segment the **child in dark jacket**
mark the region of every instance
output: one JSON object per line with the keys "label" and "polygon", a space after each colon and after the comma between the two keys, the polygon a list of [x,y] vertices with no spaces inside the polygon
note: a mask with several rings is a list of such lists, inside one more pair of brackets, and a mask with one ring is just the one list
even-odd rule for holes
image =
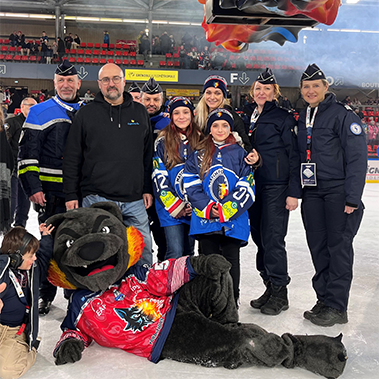
{"label": "child in dark jacket", "polygon": [[[208,117],[206,134],[209,134],[199,145],[198,150],[187,160],[183,175],[184,187],[193,209],[191,221],[190,235],[199,240],[201,251],[205,254],[214,254],[221,253],[232,265],[230,273],[233,280],[234,295],[237,305],[239,296],[240,266],[240,251],[241,243],[246,244],[249,234],[248,208],[253,204],[255,196],[254,178],[251,167],[244,160],[246,153],[244,149],[238,145],[232,133],[233,127],[233,116],[228,110],[219,108],[211,112]],[[259,157],[255,151],[257,162]]]}
{"label": "child in dark jacket", "polygon": [[49,233],[55,228],[51,225],[41,224],[40,229],[42,236],[41,245],[36,238],[21,227],[16,227],[10,230],[4,237],[0,252],[0,375],[1,379],[19,378],[34,364],[39,343],[38,336],[38,291],[41,278],[46,276],[46,272],[52,255],[53,247],[53,240]]}

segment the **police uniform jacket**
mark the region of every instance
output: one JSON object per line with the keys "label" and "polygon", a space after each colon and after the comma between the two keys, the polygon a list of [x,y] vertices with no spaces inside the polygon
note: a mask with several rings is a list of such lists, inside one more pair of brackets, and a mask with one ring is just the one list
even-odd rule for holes
{"label": "police uniform jacket", "polygon": [[[28,345],[30,351],[34,346],[37,350],[39,343],[37,340],[38,334],[38,323],[39,315],[38,310],[39,288],[41,279],[45,278],[53,250],[53,237],[49,236],[43,236],[40,242],[40,248],[37,253],[37,260],[28,272],[28,285],[26,290],[30,290],[30,296],[26,296],[30,299],[30,311],[27,320],[25,330]],[[9,275],[9,271],[11,268],[9,267],[10,259],[7,254],[0,254],[0,284],[4,282],[7,286],[4,292],[0,296],[5,304],[2,310],[3,318],[6,317],[7,307],[8,304],[10,311],[13,309],[17,309],[17,304],[14,302],[21,302],[18,297],[15,289]]]}
{"label": "police uniform jacket", "polygon": [[[366,137],[358,116],[354,113],[350,107],[341,103],[337,102],[334,94],[328,94],[324,100],[319,104],[312,130],[311,147],[311,162],[316,163],[316,176],[319,187],[324,187],[328,188],[341,184],[345,186],[346,205],[354,207],[358,207],[360,203],[365,181],[367,166],[367,152]],[[298,144],[302,163],[307,161],[307,141],[306,118],[306,109],[300,115],[298,123]]]}
{"label": "police uniform jacket", "polygon": [[253,148],[261,155],[262,161],[262,166],[255,170],[255,177],[257,188],[264,185],[289,185],[287,196],[301,198],[300,169],[300,161],[295,132],[296,121],[291,112],[276,105],[276,101],[268,102],[264,104],[263,110],[254,126],[251,125],[249,132]]}
{"label": "police uniform jacket", "polygon": [[62,170],[63,154],[67,138],[72,122],[74,114],[80,107],[80,103],[67,103],[63,101],[57,96],[42,103],[36,105],[31,108],[25,121],[20,140],[18,161],[19,177],[26,193],[29,197],[38,192],[51,192],[63,196],[63,175]]}
{"label": "police uniform jacket", "polygon": [[[244,161],[246,154],[245,150],[237,144],[215,144],[216,150],[212,158],[211,166],[201,181],[200,176],[200,170],[202,162],[202,153],[198,151],[194,152],[186,162],[183,177],[185,191],[192,206],[193,212],[191,217],[190,232],[191,236],[210,233],[224,233],[228,236],[247,242],[250,232],[247,211],[254,201],[255,195],[254,176],[250,167]],[[211,211],[215,204],[218,209],[220,218],[212,218]]]}
{"label": "police uniform jacket", "polygon": [[185,162],[188,158],[192,151],[188,141],[185,135],[180,133],[180,143],[178,149],[182,162],[170,169],[166,169],[167,159],[165,155],[165,136],[161,136],[156,140],[155,145],[153,161],[153,188],[156,208],[160,223],[162,227],[177,225],[183,223],[190,224],[190,217],[174,218],[185,207],[186,203],[183,185],[183,174]]}

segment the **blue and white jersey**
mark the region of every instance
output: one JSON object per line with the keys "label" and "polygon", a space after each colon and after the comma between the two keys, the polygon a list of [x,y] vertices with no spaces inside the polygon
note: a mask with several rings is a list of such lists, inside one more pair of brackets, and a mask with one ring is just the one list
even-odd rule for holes
{"label": "blue and white jersey", "polygon": [[[200,170],[202,162],[202,151],[195,151],[186,162],[183,176],[184,188],[193,209],[190,232],[191,236],[215,232],[224,231],[225,235],[244,241],[248,240],[250,232],[247,209],[254,203],[255,195],[254,175],[250,166],[246,164],[244,160],[246,153],[244,149],[237,144],[227,144],[219,145],[215,144],[216,150],[212,158],[211,166],[202,180],[200,178]],[[212,218],[211,211],[215,204],[218,209],[220,218]]]}
{"label": "blue and white jersey", "polygon": [[155,203],[158,216],[162,227],[176,225],[183,223],[190,224],[190,217],[182,217],[179,219],[175,218],[186,205],[186,201],[184,193],[183,180],[183,174],[185,162],[192,151],[188,141],[184,134],[180,134],[181,138],[180,144],[178,150],[183,162],[176,165],[170,170],[166,169],[167,159],[165,156],[165,137],[161,136],[156,140],[155,145],[153,161],[153,172],[152,176],[153,182],[153,190],[155,198]]}

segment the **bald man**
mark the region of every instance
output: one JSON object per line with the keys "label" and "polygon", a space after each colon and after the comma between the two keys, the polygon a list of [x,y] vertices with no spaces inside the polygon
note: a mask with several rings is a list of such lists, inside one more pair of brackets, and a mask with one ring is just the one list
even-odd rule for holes
{"label": "bald man", "polygon": [[122,213],[124,224],[128,226],[132,225],[138,229],[144,237],[145,245],[140,263],[151,265],[152,260],[150,227],[146,210],[151,206],[153,201],[151,184],[153,137],[149,115],[143,105],[134,101],[131,95],[125,91],[125,81],[123,72],[120,67],[114,64],[106,64],[99,70],[98,77],[99,92],[93,101],[78,112],[69,133],[63,160],[64,184],[64,190],[66,197],[66,206],[67,210],[78,208],[82,196],[82,207],[88,207],[92,204],[103,201],[111,201],[117,204]]}
{"label": "bald man", "polygon": [[28,218],[28,214],[30,207],[30,202],[22,187],[17,174],[17,160],[19,141],[22,128],[30,109],[33,105],[37,104],[36,100],[30,97],[27,97],[22,100],[20,108],[21,108],[21,113],[15,117],[11,116],[6,120],[5,127],[8,141],[11,146],[15,162],[14,170],[11,181],[11,216],[14,220],[14,226],[20,226],[25,227]]}

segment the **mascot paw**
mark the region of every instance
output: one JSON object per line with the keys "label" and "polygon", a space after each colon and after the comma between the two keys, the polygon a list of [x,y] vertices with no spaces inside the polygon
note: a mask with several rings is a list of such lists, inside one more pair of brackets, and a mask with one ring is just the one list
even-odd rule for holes
{"label": "mascot paw", "polygon": [[84,341],[73,338],[70,338],[63,341],[60,346],[56,354],[56,358],[55,363],[57,365],[62,365],[68,363],[73,363],[80,360],[82,356],[82,353],[84,349]]}
{"label": "mascot paw", "polygon": [[216,254],[210,255],[204,255],[194,256],[190,258],[191,265],[197,274],[207,277],[211,279],[218,279],[221,275],[221,274],[230,271],[231,265],[223,256]]}

